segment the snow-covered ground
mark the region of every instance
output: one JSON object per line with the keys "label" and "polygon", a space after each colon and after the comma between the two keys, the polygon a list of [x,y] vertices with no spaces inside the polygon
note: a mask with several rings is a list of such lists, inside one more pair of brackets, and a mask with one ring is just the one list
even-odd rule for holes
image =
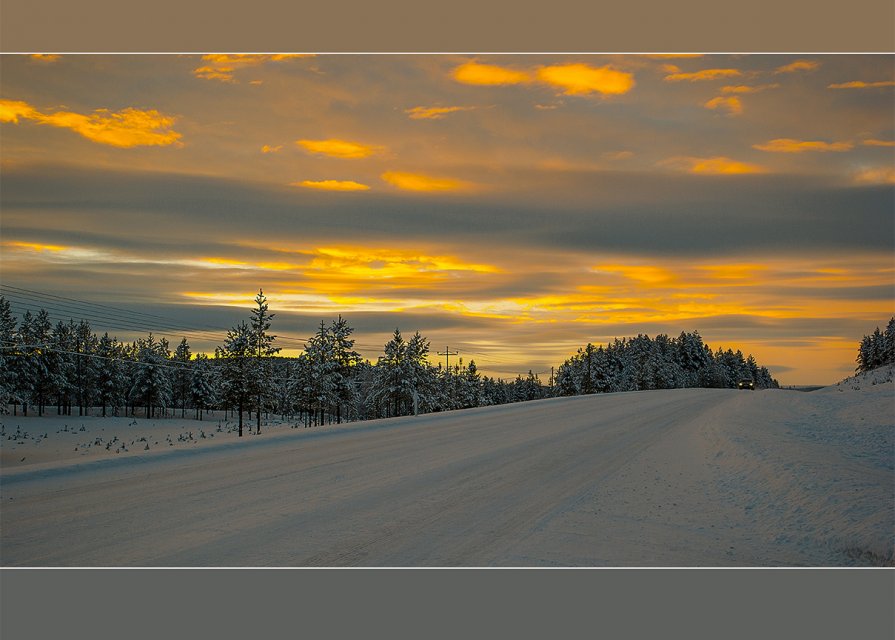
{"label": "snow-covered ground", "polygon": [[893,565],[895,542],[895,383],[890,369],[872,372],[811,393],[784,390],[750,391],[692,389],[595,395],[307,429],[285,423],[264,425],[261,434],[236,438],[234,423],[215,416],[203,421],[4,416],[0,476],[0,563],[5,566],[455,566],[818,566]]}

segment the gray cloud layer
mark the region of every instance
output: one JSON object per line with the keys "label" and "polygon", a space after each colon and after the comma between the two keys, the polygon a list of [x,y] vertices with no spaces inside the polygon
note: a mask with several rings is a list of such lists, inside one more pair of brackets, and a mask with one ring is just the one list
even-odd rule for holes
{"label": "gray cloud layer", "polygon": [[274,239],[301,244],[327,239],[439,243],[461,247],[469,243],[543,248],[556,251],[641,253],[675,255],[716,255],[779,252],[892,251],[895,234],[895,190],[890,186],[828,187],[816,179],[787,176],[758,176],[710,177],[612,173],[574,174],[566,178],[578,185],[575,198],[563,198],[564,188],[539,196],[540,202],[523,194],[474,201],[460,197],[431,198],[308,192],[204,177],[44,166],[5,169],[1,181],[5,234],[17,235],[40,230],[41,238],[119,248],[131,246],[186,255],[202,251],[220,251],[236,239]]}

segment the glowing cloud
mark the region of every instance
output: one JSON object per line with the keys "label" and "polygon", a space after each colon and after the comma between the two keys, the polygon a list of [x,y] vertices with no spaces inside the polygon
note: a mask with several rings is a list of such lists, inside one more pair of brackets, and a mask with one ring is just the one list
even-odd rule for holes
{"label": "glowing cloud", "polygon": [[868,146],[891,147],[895,146],[895,141],[889,140],[867,139],[863,141],[862,140],[862,144]]}
{"label": "glowing cloud", "polygon": [[705,108],[716,110],[726,110],[729,115],[739,115],[743,112],[742,104],[739,98],[735,97],[725,97],[719,96],[708,101],[704,104]]}
{"label": "glowing cloud", "polygon": [[537,72],[538,79],[548,84],[562,88],[565,95],[587,95],[593,93],[600,93],[606,95],[617,95],[627,93],[635,84],[634,78],[632,74],[614,69],[610,66],[594,67],[580,63],[556,65],[539,68]]}
{"label": "glowing cloud", "polygon": [[673,73],[665,77],[664,80],[673,82],[680,81],[687,81],[691,82],[700,81],[708,81],[723,78],[742,76],[742,72],[736,69],[705,69],[700,71],[685,73]]}
{"label": "glowing cloud", "polygon": [[273,146],[267,145],[263,145],[261,149],[262,153],[274,153],[278,152],[282,149],[283,145]]}
{"label": "glowing cloud", "polygon": [[154,110],[144,110],[129,108],[116,112],[100,109],[89,115],[63,111],[47,114],[42,113],[26,103],[20,101],[0,100],[0,122],[18,123],[19,118],[29,119],[39,123],[73,130],[93,142],[124,148],[139,146],[163,146],[180,143],[181,134],[170,129],[176,119]]}
{"label": "glowing cloud", "polygon": [[299,186],[314,189],[336,191],[362,191],[371,189],[368,185],[348,180],[344,181],[336,180],[329,180],[315,181],[305,180],[305,181],[290,183],[293,186]]}
{"label": "glowing cloud", "polygon": [[386,182],[402,190],[417,191],[453,191],[465,189],[470,186],[468,183],[458,180],[450,178],[427,176],[427,175],[393,171],[389,171],[382,174],[381,178]]}
{"label": "glowing cloud", "polygon": [[727,94],[740,94],[755,93],[770,89],[778,88],[780,84],[768,84],[766,85],[751,86],[745,85],[730,85],[722,87],[721,92]]}
{"label": "glowing cloud", "polygon": [[452,75],[456,81],[466,84],[479,85],[510,85],[531,82],[532,78],[529,72],[512,69],[495,65],[482,64],[471,61],[458,66],[453,70]]}
{"label": "glowing cloud", "polygon": [[22,101],[0,100],[0,122],[5,122],[18,123],[19,118],[32,119],[37,119],[42,115],[29,104]]}
{"label": "glowing cloud", "polygon": [[868,82],[860,81],[853,81],[842,83],[828,85],[828,88],[835,89],[851,89],[874,88],[886,87],[891,86],[895,86],[895,81],[891,80],[885,81]]}
{"label": "glowing cloud", "polygon": [[895,168],[891,167],[884,167],[880,168],[867,169],[859,172],[855,175],[855,180],[861,183],[884,184],[895,184]]}
{"label": "glowing cloud", "polygon": [[411,119],[442,119],[449,114],[457,112],[474,110],[477,107],[465,106],[437,107],[430,107],[418,106],[413,108],[404,110]]}
{"label": "glowing cloud", "polygon": [[708,175],[725,175],[766,173],[767,169],[759,165],[734,160],[721,156],[708,158],[686,157],[676,157],[660,162],[658,166],[664,166],[676,170],[686,171],[693,174]]}
{"label": "glowing cloud", "polygon": [[328,139],[324,140],[298,140],[296,143],[312,153],[334,157],[351,159],[364,158],[384,151],[384,147],[336,139]]}
{"label": "glowing cloud", "polygon": [[774,72],[775,74],[790,73],[801,71],[809,71],[814,70],[820,67],[820,63],[815,61],[802,60],[798,60],[789,64],[777,68]]}
{"label": "glowing cloud", "polygon": [[39,62],[48,63],[54,62],[60,59],[62,55],[54,54],[31,54],[30,58],[35,61]]}
{"label": "glowing cloud", "polygon": [[842,152],[851,150],[854,146],[849,142],[837,142],[829,143],[822,141],[807,141],[785,138],[769,140],[767,143],[753,145],[753,148],[763,151],[781,153],[799,153],[808,151],[823,152]]}
{"label": "glowing cloud", "polygon": [[58,252],[69,250],[69,246],[53,245],[14,241],[4,242],[3,241],[2,246],[19,249],[27,249],[41,252],[45,251]]}
{"label": "glowing cloud", "polygon": [[202,56],[202,61],[208,63],[193,70],[193,75],[198,78],[233,83],[237,82],[232,74],[237,70],[244,68],[258,66],[267,62],[287,60],[293,58],[308,57],[304,54],[285,54],[265,55],[243,54],[211,54]]}

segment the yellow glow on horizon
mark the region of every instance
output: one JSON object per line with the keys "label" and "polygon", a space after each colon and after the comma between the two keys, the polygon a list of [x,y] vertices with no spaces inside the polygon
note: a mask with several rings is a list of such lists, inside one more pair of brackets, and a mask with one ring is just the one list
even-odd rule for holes
{"label": "yellow glow on horizon", "polygon": [[697,81],[709,81],[722,78],[737,77],[742,75],[742,72],[736,69],[722,68],[715,68],[711,69],[705,69],[694,72],[682,72],[672,73],[664,78],[665,81],[675,82],[680,81],[696,82]]}
{"label": "yellow glow on horizon", "polygon": [[766,265],[754,263],[730,263],[732,264],[712,265],[704,265],[697,267],[697,269],[708,273],[712,278],[724,280],[737,280],[754,279],[756,275],[761,273],[769,269]]}
{"label": "yellow glow on horizon", "polygon": [[455,68],[452,73],[454,79],[462,83],[476,85],[509,85],[527,83],[532,81],[532,77],[529,72],[512,69],[495,65],[485,64],[470,61]]}
{"label": "yellow glow on horizon", "polygon": [[417,251],[396,249],[381,249],[366,247],[331,246],[315,248],[312,253],[313,259],[308,267],[341,275],[345,274],[367,276],[376,278],[427,272],[452,272],[501,273],[500,269],[493,265],[477,263],[468,263],[452,256],[443,255],[437,256],[423,254]]}
{"label": "yellow glow on horizon", "polygon": [[752,147],[762,151],[780,153],[799,153],[808,151],[825,152],[842,152],[852,150],[853,144],[849,142],[837,142],[829,143],[822,141],[806,141],[788,138],[779,138],[767,142],[763,144],[756,144]]}
{"label": "yellow glow on horizon", "polygon": [[617,264],[600,264],[592,268],[593,272],[614,273],[619,274],[626,278],[650,285],[655,285],[661,283],[671,283],[676,279],[674,274],[667,269],[651,265]]}
{"label": "yellow glow on horizon", "polygon": [[381,175],[382,180],[402,190],[422,192],[437,192],[466,190],[473,186],[468,183],[460,180],[444,177],[435,177],[422,174],[394,171],[388,171]]}
{"label": "yellow glow on horizon", "polygon": [[538,79],[549,84],[562,88],[565,95],[586,95],[597,92],[606,95],[618,95],[626,93],[634,87],[635,83],[633,74],[615,69],[610,66],[596,67],[581,63],[574,63],[542,67],[537,70]]}
{"label": "yellow glow on horizon", "polygon": [[175,121],[174,117],[165,115],[155,110],[143,110],[129,107],[116,112],[101,108],[88,115],[64,111],[59,111],[49,114],[42,113],[27,103],[22,101],[0,100],[0,121],[18,123],[20,118],[71,130],[94,142],[122,148],[129,148],[137,146],[165,146],[180,143],[181,134],[171,129]]}
{"label": "yellow glow on horizon", "polygon": [[867,139],[862,141],[862,144],[868,146],[891,147],[895,147],[895,141],[890,140]]}
{"label": "yellow glow on horizon", "polygon": [[365,158],[383,152],[386,148],[376,145],[372,145],[338,139],[312,140],[303,139],[295,142],[311,153],[339,158],[352,159]]}
{"label": "yellow glow on horizon", "polygon": [[317,181],[305,180],[305,181],[289,183],[292,186],[298,186],[320,190],[339,191],[362,191],[369,190],[370,186],[350,180],[325,180]]}

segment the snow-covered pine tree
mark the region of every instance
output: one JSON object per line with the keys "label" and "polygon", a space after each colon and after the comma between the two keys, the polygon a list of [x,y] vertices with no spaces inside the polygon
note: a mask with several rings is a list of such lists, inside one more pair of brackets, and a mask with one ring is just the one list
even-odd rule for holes
{"label": "snow-covered pine tree", "polygon": [[98,340],[86,320],[81,320],[72,330],[72,335],[74,350],[77,355],[75,361],[73,386],[79,407],[79,416],[89,412],[89,408],[93,406],[97,391],[98,361],[93,357],[96,353]]}
{"label": "snow-covered pine tree", "polygon": [[51,343],[52,325],[47,311],[41,308],[30,324],[31,334],[27,340],[31,346],[26,353],[29,359],[33,374],[32,403],[36,402],[38,406],[38,415],[42,416],[47,401],[54,391],[53,385],[54,381],[53,372],[51,366]]}
{"label": "snow-covered pine tree", "polygon": [[243,437],[243,412],[253,399],[252,378],[252,359],[255,353],[254,349],[255,345],[254,334],[251,327],[243,321],[229,330],[221,354],[223,361],[221,387],[223,397],[230,406],[236,408],[238,412],[238,436]]}
{"label": "snow-covered pine tree", "polygon": [[186,337],[182,337],[181,341],[173,353],[172,364],[176,368],[172,370],[172,400],[175,410],[179,404],[181,411],[181,418],[185,417],[185,410],[190,391],[190,385],[192,377],[191,363],[192,353],[188,343]]}
{"label": "snow-covered pine tree", "polygon": [[111,408],[116,416],[118,407],[124,399],[125,391],[126,377],[122,360],[124,356],[120,345],[116,339],[109,337],[107,332],[98,341],[96,353],[99,357],[97,371],[97,378],[98,398],[102,408],[102,416],[107,417],[107,407]]}
{"label": "snow-covered pine tree", "polygon": [[354,330],[340,314],[337,320],[333,321],[329,332],[332,355],[335,361],[335,369],[333,379],[333,392],[336,405],[336,415],[337,423],[342,423],[342,405],[354,407],[356,392],[352,372],[354,368],[361,360],[361,355],[354,350],[355,340],[350,337]]}
{"label": "snow-covered pine tree", "polygon": [[202,420],[206,410],[214,406],[216,402],[217,378],[217,372],[206,354],[200,354],[196,356],[194,364],[190,371],[191,375],[189,391],[191,399],[196,411],[196,418]]}
{"label": "snow-covered pine tree", "polygon": [[47,398],[55,397],[57,406],[57,415],[71,415],[72,396],[76,393],[75,372],[79,356],[75,353],[74,336],[77,327],[73,320],[66,324],[60,320],[53,327],[50,334],[49,345],[45,355],[45,359],[47,370],[46,386],[44,392]]}
{"label": "snow-covered pine tree", "polygon": [[275,315],[268,310],[267,298],[260,289],[254,301],[257,306],[251,312],[252,349],[254,358],[254,362],[251,372],[251,385],[255,398],[255,408],[257,415],[256,434],[261,434],[261,413],[264,409],[266,399],[271,393],[272,382],[271,369],[266,360],[280,351],[278,347],[272,346],[276,336],[270,334],[271,320]]}
{"label": "snow-covered pine tree", "polygon": [[16,320],[12,313],[10,302],[0,295],[0,414],[8,413],[8,405],[13,403],[14,409],[21,400],[18,396],[17,391],[16,379],[19,375],[18,368],[16,329]]}
{"label": "snow-covered pine tree", "polygon": [[170,402],[171,394],[171,380],[168,369],[170,356],[167,341],[163,338],[157,342],[151,332],[146,339],[137,340],[136,362],[133,371],[133,377],[131,390],[129,394],[133,401],[139,402],[146,407],[146,419],[153,418],[155,408],[166,408]]}

